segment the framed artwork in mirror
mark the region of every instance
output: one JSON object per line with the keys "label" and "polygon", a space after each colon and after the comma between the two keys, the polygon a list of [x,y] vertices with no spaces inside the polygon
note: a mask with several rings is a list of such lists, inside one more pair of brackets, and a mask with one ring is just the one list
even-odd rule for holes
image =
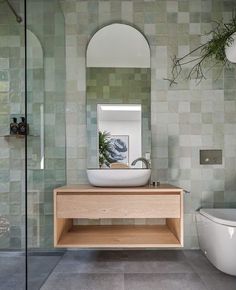
{"label": "framed artwork in mirror", "polygon": [[109,156],[112,161],[112,163],[119,162],[127,164],[129,163],[129,136],[127,135],[111,135],[110,144]]}

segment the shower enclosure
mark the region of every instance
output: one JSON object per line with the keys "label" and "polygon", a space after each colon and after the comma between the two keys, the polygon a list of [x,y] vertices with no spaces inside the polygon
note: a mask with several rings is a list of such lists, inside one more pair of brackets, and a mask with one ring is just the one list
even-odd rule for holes
{"label": "shower enclosure", "polygon": [[[0,289],[39,289],[61,257],[61,253],[53,249],[53,200],[52,189],[66,183],[65,134],[65,44],[64,19],[58,0],[0,0]],[[25,118],[28,125],[27,135],[10,132],[10,125],[13,121],[16,117],[19,124]]]}
{"label": "shower enclosure", "polygon": [[19,122],[21,117],[25,117],[25,39],[24,35],[25,31],[24,20],[24,11],[25,7],[23,1],[11,2],[1,0],[0,3],[0,250],[0,289],[14,289],[16,283],[19,289],[25,289],[26,283],[26,261],[25,256],[26,252],[25,243],[26,221],[25,216],[26,212],[25,187],[25,157],[25,140],[24,136],[10,135],[10,124],[15,116]]}

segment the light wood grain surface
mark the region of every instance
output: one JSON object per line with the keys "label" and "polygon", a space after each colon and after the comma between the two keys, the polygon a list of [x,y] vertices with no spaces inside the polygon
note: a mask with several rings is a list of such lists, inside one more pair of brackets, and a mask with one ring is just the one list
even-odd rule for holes
{"label": "light wood grain surface", "polygon": [[111,218],[180,218],[180,195],[149,195],[147,194],[139,195],[77,195],[57,195],[57,218],[86,218],[90,219]]}
{"label": "light wood grain surface", "polygon": [[87,194],[91,193],[96,194],[104,194],[111,193],[116,194],[114,193],[131,194],[133,193],[138,194],[142,194],[146,193],[153,194],[161,194],[163,193],[168,194],[172,194],[174,193],[179,194],[182,190],[183,189],[167,184],[161,184],[160,186],[152,187],[154,186],[134,187],[111,187],[113,188],[107,187],[94,187],[90,185],[84,184],[86,185],[68,185],[54,189],[59,194],[65,194],[69,193],[78,194],[87,193]]}
{"label": "light wood grain surface", "polygon": [[71,230],[66,234],[61,237],[59,241],[58,246],[63,246],[81,248],[92,248],[97,247],[102,248],[113,247],[117,248],[121,247],[128,248],[162,247],[179,247],[179,242],[175,235],[170,231],[168,227],[164,225],[148,226],[134,226],[130,225],[126,226],[115,226],[73,226]]}
{"label": "light wood grain surface", "polygon": [[[166,184],[163,184],[157,187],[145,187],[107,188],[93,187],[89,185],[70,185],[58,188],[54,190],[54,247],[99,248],[144,248],[167,247],[183,247],[183,189]],[[166,218],[166,225],[157,225],[153,226],[147,225],[142,226],[130,225],[118,225],[104,226],[100,225],[94,226],[73,226],[73,218],[99,219],[114,218]]]}

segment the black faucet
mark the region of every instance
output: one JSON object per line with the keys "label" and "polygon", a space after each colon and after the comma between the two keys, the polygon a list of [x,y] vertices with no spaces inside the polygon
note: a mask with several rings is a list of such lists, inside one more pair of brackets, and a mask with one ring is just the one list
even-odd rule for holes
{"label": "black faucet", "polygon": [[147,169],[150,169],[150,163],[147,159],[143,157],[140,157],[136,159],[130,164],[133,166],[139,161],[142,161],[145,165]]}

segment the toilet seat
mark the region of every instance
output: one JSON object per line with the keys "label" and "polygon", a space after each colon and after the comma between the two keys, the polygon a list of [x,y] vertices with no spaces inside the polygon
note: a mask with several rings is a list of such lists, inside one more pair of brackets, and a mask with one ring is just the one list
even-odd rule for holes
{"label": "toilet seat", "polygon": [[235,209],[225,208],[204,208],[199,210],[200,213],[211,220],[219,224],[225,225],[228,226],[236,227],[236,213]]}

